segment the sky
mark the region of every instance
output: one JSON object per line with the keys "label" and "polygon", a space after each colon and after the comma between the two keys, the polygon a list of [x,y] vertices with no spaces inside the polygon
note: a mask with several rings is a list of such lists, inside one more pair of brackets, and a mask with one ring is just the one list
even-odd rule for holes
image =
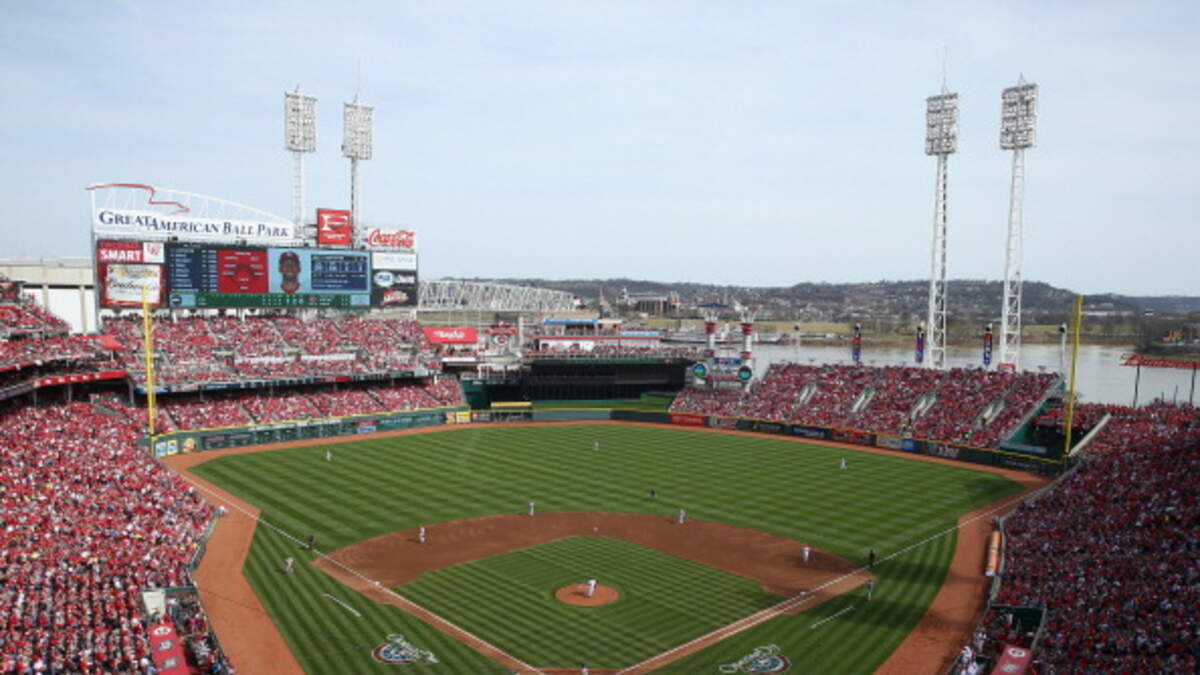
{"label": "sky", "polygon": [[293,157],[283,150],[283,93],[298,87],[317,98],[317,152],[306,156],[306,208],[349,208],[349,161],[341,156],[341,103],[355,99],[374,106],[374,157],[360,164],[361,224],[416,229],[423,277],[629,278],[755,286],[929,278],[936,160],[923,152],[925,99],[945,85],[960,96],[959,143],[948,168],[948,273],[951,278],[1003,278],[1012,155],[998,148],[1000,92],[1023,76],[1040,90],[1037,146],[1026,152],[1022,276],[1084,293],[1200,294],[1194,267],[1200,252],[1200,4],[1193,2],[506,2],[392,2],[376,3],[8,2],[0,14],[0,219],[5,235],[0,257],[83,256],[89,251],[89,183],[139,182],[217,197],[291,217]]}

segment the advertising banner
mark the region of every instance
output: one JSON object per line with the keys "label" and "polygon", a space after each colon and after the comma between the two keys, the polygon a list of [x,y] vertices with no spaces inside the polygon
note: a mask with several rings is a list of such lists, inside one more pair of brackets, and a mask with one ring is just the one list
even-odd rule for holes
{"label": "advertising banner", "polygon": [[159,306],[162,301],[164,288],[163,279],[163,266],[154,264],[98,264],[97,269],[98,279],[100,283],[100,303],[102,307],[120,307],[141,306],[144,290],[146,299],[151,306]]}
{"label": "advertising banner", "polygon": [[325,209],[317,209],[317,241],[319,246],[331,245],[336,246],[349,246],[352,242],[352,231],[351,214],[350,210]]}
{"label": "advertising banner", "polygon": [[380,269],[376,269],[372,277],[373,282],[371,296],[372,304],[377,307],[412,307],[418,305],[418,280],[416,271],[400,271]]}
{"label": "advertising banner", "polygon": [[778,434],[785,432],[785,426],[781,424],[773,422],[768,422],[755,420],[752,425],[752,430],[758,432]]}
{"label": "advertising banner", "polygon": [[830,439],[834,441],[844,442],[866,446],[871,446],[875,445],[875,439],[874,434],[850,429],[833,429],[830,435]]}
{"label": "advertising banner", "polygon": [[415,230],[370,227],[364,229],[362,233],[362,242],[369,250],[415,250]]}
{"label": "advertising banner", "polygon": [[707,417],[704,415],[677,413],[670,413],[670,423],[675,425],[696,426],[706,426],[706,421]]}
{"label": "advertising banner", "polygon": [[805,438],[823,440],[828,440],[830,435],[829,430],[825,428],[800,425],[793,425],[789,430],[789,434],[795,436]]}
{"label": "advertising banner", "polygon": [[394,253],[384,252],[374,252],[372,255],[374,268],[401,272],[416,271],[418,268],[418,258],[416,253],[406,252],[398,252]]}
{"label": "advertising banner", "polygon": [[437,327],[425,327],[423,330],[427,339],[434,344],[476,344],[478,340],[477,330],[473,328],[465,328],[449,327],[445,328]]}
{"label": "advertising banner", "polygon": [[35,388],[113,379],[123,379],[127,373],[123,370],[112,370],[110,371],[100,371],[51,376],[39,378],[33,383]]}
{"label": "advertising banner", "polygon": [[717,417],[713,416],[708,418],[708,423],[710,428],[733,430],[736,429],[736,418],[722,417]]}
{"label": "advertising banner", "polygon": [[159,242],[124,241],[102,240],[96,243],[97,263],[153,263],[160,264],[164,262],[164,244]]}
{"label": "advertising banner", "polygon": [[893,435],[878,433],[880,434],[876,434],[875,442],[878,447],[895,450],[899,450],[903,449],[903,439]]}

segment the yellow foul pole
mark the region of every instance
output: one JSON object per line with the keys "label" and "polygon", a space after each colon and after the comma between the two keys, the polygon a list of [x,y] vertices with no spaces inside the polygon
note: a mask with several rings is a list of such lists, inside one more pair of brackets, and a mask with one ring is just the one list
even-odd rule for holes
{"label": "yellow foul pole", "polygon": [[149,436],[154,436],[156,429],[156,404],[154,372],[153,337],[150,304],[148,300],[146,288],[142,287],[143,347],[145,362],[145,384],[147,395],[147,421]]}
{"label": "yellow foul pole", "polygon": [[1064,464],[1070,451],[1072,439],[1074,410],[1076,397],[1076,379],[1080,337],[1083,296],[1080,295],[1076,297],[1074,308],[1074,325],[1072,333],[1072,352],[1068,394],[1065,415],[1065,433],[1066,437],[1062,460]]}

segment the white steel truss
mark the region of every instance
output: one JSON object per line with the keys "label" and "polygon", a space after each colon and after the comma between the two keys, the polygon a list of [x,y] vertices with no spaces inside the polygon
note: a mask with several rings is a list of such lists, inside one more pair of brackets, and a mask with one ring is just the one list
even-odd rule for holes
{"label": "white steel truss", "polygon": [[957,149],[957,121],[958,97],[956,93],[948,93],[943,86],[942,94],[927,98],[926,144],[925,153],[937,156],[937,168],[935,188],[935,204],[931,253],[931,267],[926,342],[926,368],[945,369],[947,246],[947,189],[948,157]]}
{"label": "white steel truss", "polygon": [[1026,83],[1022,75],[1017,86],[1005,89],[1002,94],[1000,149],[1014,151],[1010,189],[1010,201],[1006,247],[1004,290],[1002,304],[1000,355],[999,367],[1020,369],[1022,279],[1021,274],[1023,215],[1023,187],[1025,175],[1024,150],[1034,145],[1036,128],[1038,89],[1036,84]]}
{"label": "white steel truss", "polygon": [[541,312],[570,310],[576,307],[575,296],[568,292],[541,288],[516,286],[496,283],[445,279],[422,280],[419,287],[419,311],[444,311]]}

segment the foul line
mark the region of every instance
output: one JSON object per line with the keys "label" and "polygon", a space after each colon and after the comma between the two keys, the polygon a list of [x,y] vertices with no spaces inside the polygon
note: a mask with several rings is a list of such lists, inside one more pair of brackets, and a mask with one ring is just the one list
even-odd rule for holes
{"label": "foul line", "polygon": [[[468,631],[445,619],[435,613],[373,580],[356,570],[331,557],[313,549],[318,553],[318,557],[341,568],[350,574],[360,579],[376,589],[393,597],[403,605],[410,606],[419,610],[435,621],[462,635],[467,637],[497,654],[501,655],[518,665],[524,670],[541,675],[546,675],[543,671],[527,664]],[[254,514],[232,501],[220,492],[189,480],[188,483],[235,509],[256,522],[266,526],[296,543],[307,547],[306,543],[272,523]],[[180,476],[181,472],[169,469]]]}
{"label": "foul line", "polygon": [[834,619],[856,608],[856,605],[847,607],[834,614],[819,621],[811,625],[810,629],[814,629],[825,623]]}
{"label": "foul line", "polygon": [[[787,611],[801,607],[816,597],[816,592],[870,570],[866,567],[860,567],[841,576],[827,581],[806,592],[802,592],[773,606],[743,618],[644,660],[639,663],[617,671],[615,675],[622,675],[635,672],[648,664],[671,656],[685,649],[719,636],[721,640],[754,627]],[[876,564],[880,564],[944,536],[980,519],[988,517],[994,513],[1007,507],[1015,501],[1019,501],[1029,496],[1023,493],[1007,499],[997,505],[959,523],[879,559]]]}
{"label": "foul line", "polygon": [[359,612],[343,601],[328,593],[323,593],[322,595],[327,598],[340,605],[348,611],[354,614],[356,617],[361,618],[361,614]]}

